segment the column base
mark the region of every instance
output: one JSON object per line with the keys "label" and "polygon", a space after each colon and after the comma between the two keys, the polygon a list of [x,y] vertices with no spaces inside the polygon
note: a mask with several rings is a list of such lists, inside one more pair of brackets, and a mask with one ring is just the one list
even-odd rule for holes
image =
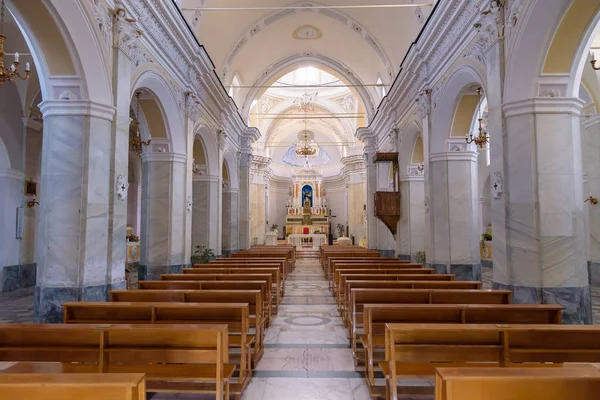
{"label": "column base", "polygon": [[183,268],[189,267],[189,265],[180,265],[158,266],[152,266],[138,265],[138,281],[143,280],[160,280],[160,274],[181,274]]}
{"label": "column base", "polygon": [[222,253],[221,257],[230,258],[232,253],[234,252],[231,250],[223,250]]}
{"label": "column base", "polygon": [[381,257],[384,258],[395,258],[395,250],[377,250],[381,253]]}
{"label": "column base", "polygon": [[411,255],[398,255],[397,258],[401,260],[411,261],[412,260]]}
{"label": "column base", "polygon": [[436,274],[454,274],[456,281],[482,281],[482,267],[480,263],[476,264],[430,264],[431,268],[435,269]]}
{"label": "column base", "polygon": [[588,261],[588,265],[590,280],[590,285],[596,287],[600,287],[600,262],[592,262]]}
{"label": "column base", "polygon": [[481,260],[482,268],[494,269],[493,268],[493,261],[491,260]]}
{"label": "column base", "polygon": [[80,287],[44,287],[36,286],[34,292],[34,321],[38,323],[62,323],[64,319],[64,311],[62,305],[67,302],[103,302],[108,300],[108,294],[110,290],[120,290],[126,288],[126,281],[121,281],[111,284]]}
{"label": "column base", "polygon": [[8,266],[0,267],[0,292],[4,292],[11,291],[23,288],[35,286],[36,280],[37,264],[31,264]]}
{"label": "column base", "polygon": [[497,290],[512,290],[512,302],[516,304],[557,304],[566,307],[562,312],[562,320],[563,324],[591,324],[593,319],[591,300],[591,290],[589,286],[583,287],[565,287],[543,288],[524,286],[501,284],[503,283],[492,282],[492,289]]}

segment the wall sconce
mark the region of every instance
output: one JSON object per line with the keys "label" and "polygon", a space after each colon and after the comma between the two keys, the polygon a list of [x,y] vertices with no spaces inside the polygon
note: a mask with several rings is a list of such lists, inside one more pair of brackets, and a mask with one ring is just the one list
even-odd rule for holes
{"label": "wall sconce", "polygon": [[35,206],[35,205],[39,205],[40,203],[37,201],[36,200],[34,196],[32,200],[26,202],[27,206],[31,208]]}
{"label": "wall sconce", "polygon": [[590,54],[592,55],[592,60],[590,62],[592,66],[593,69],[597,71],[600,70],[600,67],[596,67],[596,62],[597,62],[594,51]]}
{"label": "wall sconce", "polygon": [[424,163],[420,163],[417,167],[418,172],[423,172],[424,170]]}
{"label": "wall sconce", "polygon": [[593,197],[590,192],[590,194],[589,197],[583,202],[590,202],[590,204],[597,205],[598,203],[598,198]]}

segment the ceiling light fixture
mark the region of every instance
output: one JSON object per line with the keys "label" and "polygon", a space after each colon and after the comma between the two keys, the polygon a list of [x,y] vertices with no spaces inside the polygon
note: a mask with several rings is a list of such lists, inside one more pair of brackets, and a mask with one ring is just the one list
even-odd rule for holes
{"label": "ceiling light fixture", "polygon": [[478,98],[478,116],[479,114],[478,121],[478,136],[474,137],[472,133],[468,132],[466,135],[466,141],[468,145],[474,142],[481,149],[485,148],[485,146],[489,141],[489,137],[487,133],[483,128],[482,123],[483,119],[481,111],[481,105],[482,89],[480,86],[477,90]]}
{"label": "ceiling light fixture", "polygon": [[6,82],[12,82],[17,77],[23,80],[29,79],[31,75],[30,63],[27,61],[25,68],[25,76],[22,76],[19,72],[19,66],[20,64],[19,59],[20,55],[17,51],[14,55],[14,62],[6,69],[4,65],[4,57],[6,54],[4,50],[4,43],[7,38],[4,34],[4,24],[5,4],[5,0],[1,0],[0,3],[0,87]]}
{"label": "ceiling light fixture", "polygon": [[132,122],[135,130],[132,132],[130,129],[130,137],[129,141],[130,149],[134,151],[138,154],[142,153],[143,146],[148,147],[151,143],[151,136],[152,135],[148,134],[148,141],[141,141],[139,117],[140,113],[140,96],[141,92],[137,91],[136,94],[136,114],[135,114]]}

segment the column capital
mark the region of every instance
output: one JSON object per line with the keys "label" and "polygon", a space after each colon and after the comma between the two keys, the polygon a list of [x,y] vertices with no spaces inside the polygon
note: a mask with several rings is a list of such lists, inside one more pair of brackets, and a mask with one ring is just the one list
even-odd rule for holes
{"label": "column capital", "polygon": [[192,179],[193,182],[214,182],[218,183],[219,181],[219,176],[213,175],[194,175]]}
{"label": "column capital", "polygon": [[507,118],[512,117],[531,114],[570,114],[578,116],[581,114],[581,111],[585,105],[584,101],[578,98],[568,97],[540,97],[536,98],[528,99],[505,103],[503,106],[503,110]]}
{"label": "column capital", "polygon": [[168,162],[185,164],[187,160],[187,156],[183,154],[172,153],[156,152],[146,152],[142,154],[142,162]]}
{"label": "column capital", "polygon": [[434,153],[430,154],[429,158],[429,162],[431,163],[447,161],[462,161],[477,162],[478,157],[478,153],[475,151],[455,151],[453,152],[448,152]]}
{"label": "column capital", "polygon": [[44,119],[55,116],[87,116],[107,120],[112,122],[116,112],[116,108],[112,105],[107,105],[98,103],[88,100],[47,100],[41,103],[39,107]]}
{"label": "column capital", "polygon": [[584,129],[590,128],[591,127],[595,125],[599,125],[600,123],[600,114],[595,114],[597,115],[586,116],[586,117],[582,119],[582,125]]}

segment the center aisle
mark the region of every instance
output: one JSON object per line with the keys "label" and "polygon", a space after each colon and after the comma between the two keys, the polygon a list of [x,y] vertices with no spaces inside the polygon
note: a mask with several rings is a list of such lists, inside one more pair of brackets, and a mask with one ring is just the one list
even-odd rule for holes
{"label": "center aisle", "polygon": [[286,293],[279,312],[272,325],[266,332],[265,343],[265,352],[254,373],[253,379],[245,391],[241,400],[370,400],[369,393],[362,374],[355,371],[352,352],[348,345],[348,333],[336,308],[335,302],[317,258],[307,259],[297,258],[295,271],[291,273],[286,281]]}

